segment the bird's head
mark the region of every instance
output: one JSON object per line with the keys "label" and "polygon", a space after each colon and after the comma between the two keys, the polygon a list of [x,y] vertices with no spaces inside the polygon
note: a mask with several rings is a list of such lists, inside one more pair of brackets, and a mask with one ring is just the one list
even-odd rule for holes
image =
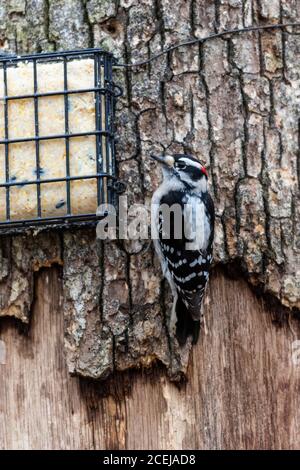
{"label": "bird's head", "polygon": [[184,185],[189,187],[189,188],[203,192],[207,192],[207,181],[208,177],[207,170],[201,162],[192,156],[183,154],[171,155],[159,156],[151,155],[151,157],[162,165],[164,179],[176,178]]}

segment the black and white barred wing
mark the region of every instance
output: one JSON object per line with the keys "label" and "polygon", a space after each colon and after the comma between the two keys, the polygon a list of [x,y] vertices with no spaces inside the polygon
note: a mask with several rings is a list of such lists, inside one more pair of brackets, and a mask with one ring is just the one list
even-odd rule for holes
{"label": "black and white barred wing", "polygon": [[163,258],[165,259],[167,269],[178,294],[188,309],[191,315],[194,320],[199,320],[200,316],[200,307],[209,275],[209,269],[212,258],[212,225],[204,203],[201,199],[196,197],[187,204],[182,204],[182,235],[179,239],[175,229],[174,219],[175,215],[169,218],[170,226],[166,228],[163,211],[159,213],[159,219],[158,227],[160,246]]}

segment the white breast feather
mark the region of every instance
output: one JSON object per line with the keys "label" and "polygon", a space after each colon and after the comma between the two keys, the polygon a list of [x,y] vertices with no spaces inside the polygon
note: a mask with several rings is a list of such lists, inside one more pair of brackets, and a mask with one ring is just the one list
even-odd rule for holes
{"label": "white breast feather", "polygon": [[185,237],[192,241],[186,243],[186,250],[196,250],[201,251],[207,248],[210,235],[210,226],[208,218],[206,214],[205,207],[203,202],[200,198],[195,195],[190,195],[187,199],[187,203],[184,208],[184,221],[185,225],[184,229]]}

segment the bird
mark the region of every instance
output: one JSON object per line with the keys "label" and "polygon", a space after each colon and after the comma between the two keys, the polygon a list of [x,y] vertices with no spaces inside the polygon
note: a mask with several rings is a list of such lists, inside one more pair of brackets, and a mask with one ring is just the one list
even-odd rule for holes
{"label": "bird", "polygon": [[201,306],[209,276],[209,272],[212,261],[213,253],[214,226],[215,214],[213,201],[208,191],[208,173],[201,161],[191,155],[183,154],[175,154],[171,155],[150,155],[153,159],[161,165],[163,174],[163,181],[153,194],[151,202],[151,234],[156,252],[160,262],[163,274],[170,286],[173,297],[173,304],[170,319],[170,331],[177,337],[178,343],[182,346],[186,344],[188,337],[192,337],[192,344],[196,344],[199,337],[201,318]]}

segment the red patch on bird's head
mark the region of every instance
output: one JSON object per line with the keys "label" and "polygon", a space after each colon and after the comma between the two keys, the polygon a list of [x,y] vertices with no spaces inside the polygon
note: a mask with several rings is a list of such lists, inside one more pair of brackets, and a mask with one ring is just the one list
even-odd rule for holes
{"label": "red patch on bird's head", "polygon": [[205,167],[203,166],[202,165],[201,172],[207,177],[208,177],[208,173]]}

